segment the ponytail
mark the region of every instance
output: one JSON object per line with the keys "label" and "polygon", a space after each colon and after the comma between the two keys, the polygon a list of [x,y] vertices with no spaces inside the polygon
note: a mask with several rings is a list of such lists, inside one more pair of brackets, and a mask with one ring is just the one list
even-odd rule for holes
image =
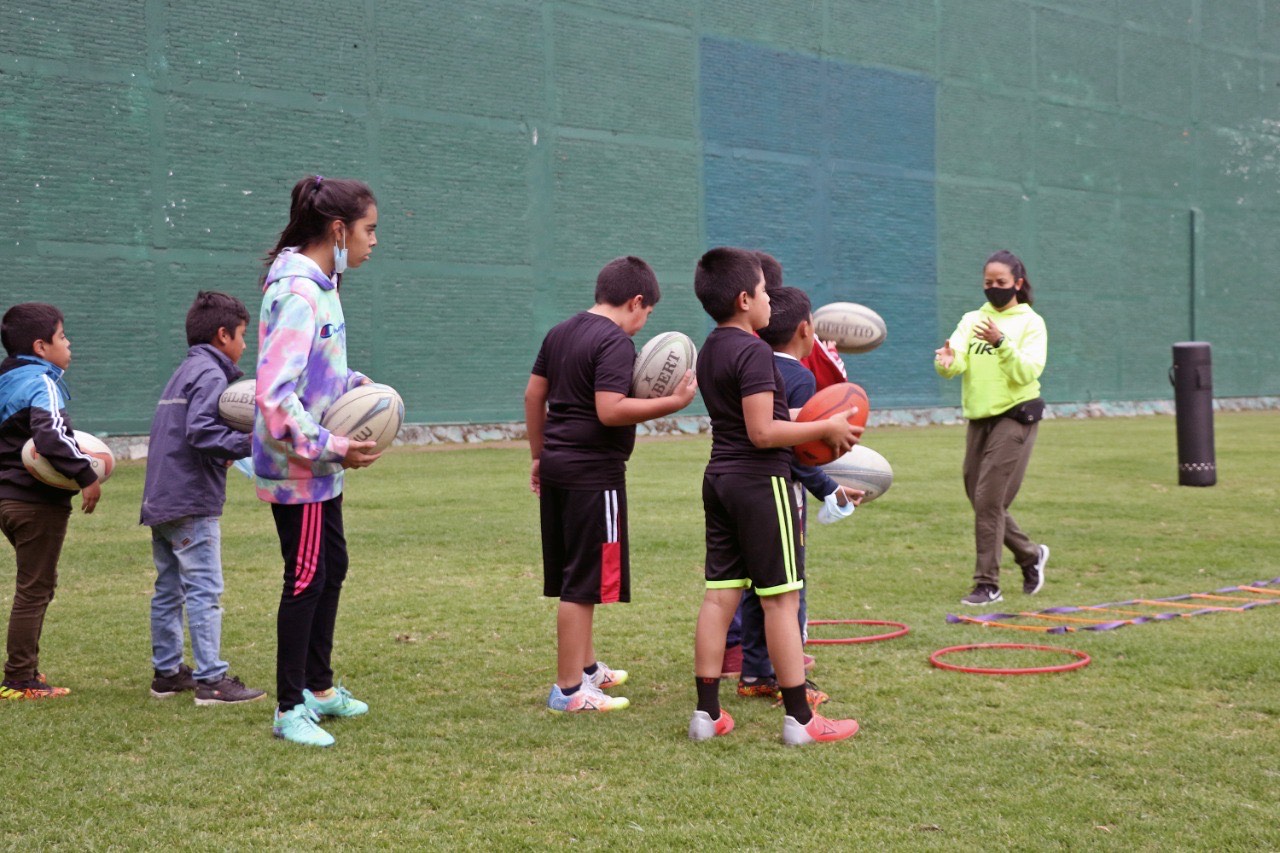
{"label": "ponytail", "polygon": [[1016,301],[1031,306],[1034,300],[1031,283],[1027,274],[1025,266],[1019,257],[1008,250],[1002,249],[990,255],[984,263],[984,268],[991,263],[1000,263],[1009,267],[1014,279],[1022,281],[1022,287],[1017,291]]}
{"label": "ponytail", "polygon": [[315,175],[306,177],[296,183],[292,190],[289,223],[281,233],[275,247],[267,255],[265,260],[268,265],[287,247],[303,248],[324,238],[331,222],[340,221],[350,225],[362,218],[376,201],[370,188],[363,182],[351,179],[332,179]]}

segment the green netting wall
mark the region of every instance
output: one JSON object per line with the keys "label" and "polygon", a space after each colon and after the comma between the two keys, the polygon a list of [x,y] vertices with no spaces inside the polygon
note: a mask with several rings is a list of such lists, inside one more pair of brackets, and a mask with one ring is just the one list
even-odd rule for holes
{"label": "green netting wall", "polygon": [[357,3],[140,0],[114,4],[13,0],[0,21],[0,303],[49,300],[64,308],[73,345],[72,413],[79,427],[109,433],[145,432],[161,386],[185,350],[182,316],[199,287],[237,293],[256,315],[260,259],[286,221],[289,187],[305,173],[366,178],[380,198],[380,246],[343,287],[353,365],[402,390],[413,422],[481,422],[520,419],[520,394],[543,332],[589,301],[596,270],[617,254],[638,253],[657,268],[665,296],[640,342],[661,329],[682,329],[700,340],[709,327],[691,292],[693,262],[707,246],[729,242],[771,250],[817,303],[842,298],[874,306],[890,323],[888,344],[847,364],[880,406],[955,405],[959,388],[932,375],[931,352],[962,312],[980,305],[980,262],[989,251],[1008,246],[1026,259],[1052,339],[1045,396],[1059,402],[1167,399],[1171,343],[1194,338],[1214,343],[1216,392],[1223,397],[1279,395],[1280,257],[1280,6],[1272,0],[690,0],[546,2],[385,0]]}

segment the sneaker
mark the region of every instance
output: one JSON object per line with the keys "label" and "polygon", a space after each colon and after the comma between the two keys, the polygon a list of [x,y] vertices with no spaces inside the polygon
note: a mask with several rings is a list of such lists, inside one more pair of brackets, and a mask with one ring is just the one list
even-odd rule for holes
{"label": "sneaker", "polygon": [[333,737],[318,725],[319,717],[303,704],[298,704],[291,710],[282,714],[277,710],[273,720],[273,735],[278,738],[305,745],[325,747],[330,746],[335,742]]}
{"label": "sneaker", "polygon": [[1002,601],[1002,596],[998,587],[990,584],[977,584],[971,593],[961,599],[961,603],[972,606],[982,606],[991,604]]}
{"label": "sneaker", "polygon": [[630,701],[624,697],[612,697],[605,694],[588,681],[584,681],[582,686],[572,695],[566,696],[558,685],[553,684],[547,703],[548,709],[554,713],[605,712],[627,709]]}
{"label": "sneaker", "polygon": [[157,670],[153,670],[154,675],[150,690],[152,696],[156,698],[167,698],[181,692],[192,691],[196,690],[196,683],[191,668],[181,662],[178,671],[171,675],[163,675]]}
{"label": "sneaker", "polygon": [[625,670],[613,670],[601,661],[596,661],[597,669],[594,674],[588,676],[584,670],[584,683],[589,680],[594,686],[602,690],[607,690],[625,683],[629,673]]}
{"label": "sneaker", "polygon": [[726,648],[723,656],[721,678],[724,679],[736,679],[741,676],[743,656],[741,643]]}
{"label": "sneaker", "polygon": [[6,679],[0,683],[0,699],[13,701],[20,700],[29,700],[64,697],[71,693],[69,688],[51,686],[42,674],[38,674],[37,678],[24,681],[19,681]]}
{"label": "sneaker", "polygon": [[727,735],[734,730],[734,721],[727,711],[721,709],[719,718],[713,720],[707,712],[698,710],[695,711],[690,723],[688,732],[690,740],[699,741],[709,740],[713,737]]}
{"label": "sneaker", "polygon": [[767,698],[772,700],[781,698],[781,691],[775,677],[759,678],[750,681],[743,679],[739,679],[737,687],[737,695],[748,698]]}
{"label": "sneaker", "polygon": [[823,717],[815,712],[807,724],[801,724],[791,716],[784,716],[783,743],[790,746],[805,745],[817,742],[833,742],[851,737],[859,731],[858,721],[852,719],[832,720]]}
{"label": "sneaker", "polygon": [[197,681],[194,701],[197,706],[209,706],[250,702],[258,700],[266,696],[265,691],[249,688],[237,677],[226,674],[213,681]]}
{"label": "sneaker", "polygon": [[[781,688],[774,676],[766,678],[761,678],[750,682],[743,680],[739,680],[737,689],[738,695],[749,698],[755,697],[771,699],[780,704],[782,697]],[[814,708],[823,703],[829,701],[829,696],[812,681],[805,679],[806,695],[810,706]]]}
{"label": "sneaker", "polygon": [[817,662],[814,657],[805,653],[803,656],[803,667],[806,672],[811,672]]}
{"label": "sneaker", "polygon": [[1044,570],[1050,555],[1050,551],[1048,545],[1040,544],[1038,548],[1038,556],[1034,565],[1030,567],[1023,567],[1022,571],[1024,580],[1023,591],[1025,595],[1035,595],[1042,587],[1045,579]]}
{"label": "sneaker", "polygon": [[369,708],[368,704],[353,697],[352,693],[339,683],[334,689],[333,694],[325,698],[318,697],[311,691],[307,689],[303,690],[304,703],[308,709],[321,716],[336,717],[352,717],[362,715],[368,712]]}

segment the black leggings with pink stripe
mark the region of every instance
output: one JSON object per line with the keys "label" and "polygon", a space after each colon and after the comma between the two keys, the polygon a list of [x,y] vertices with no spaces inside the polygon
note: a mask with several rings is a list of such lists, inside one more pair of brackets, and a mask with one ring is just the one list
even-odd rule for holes
{"label": "black leggings with pink stripe", "polygon": [[304,687],[318,693],[333,686],[333,674],[330,663],[336,617],[341,590],[349,566],[342,520],[342,497],[338,496],[324,502],[292,505],[271,504],[284,562],[283,586],[277,622],[277,693],[279,710],[286,712],[303,702]]}

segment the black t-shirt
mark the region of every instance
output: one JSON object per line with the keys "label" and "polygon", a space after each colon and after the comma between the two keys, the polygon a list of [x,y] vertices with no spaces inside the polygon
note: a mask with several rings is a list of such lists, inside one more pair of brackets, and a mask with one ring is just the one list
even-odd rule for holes
{"label": "black t-shirt", "polygon": [[580,489],[614,488],[625,485],[625,464],[634,447],[635,426],[607,427],[598,420],[595,404],[596,391],[630,394],[636,351],[631,337],[609,318],[583,311],[555,326],[545,337],[531,373],[548,379],[548,413],[540,462],[540,479],[559,488]]}
{"label": "black t-shirt", "polygon": [[732,327],[717,327],[708,336],[697,358],[697,377],[699,389],[711,419],[713,442],[707,473],[737,473],[788,477],[792,450],[788,447],[761,449],[752,444],[747,432],[742,404],[743,397],[767,391],[773,393],[773,420],[790,421],[783,380],[775,365],[772,350],[765,342],[744,330]]}

